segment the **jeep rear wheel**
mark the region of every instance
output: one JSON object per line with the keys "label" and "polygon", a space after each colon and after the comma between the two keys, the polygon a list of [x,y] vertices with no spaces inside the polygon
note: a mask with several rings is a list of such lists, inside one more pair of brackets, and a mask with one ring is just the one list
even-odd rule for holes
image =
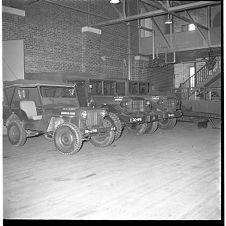
{"label": "jeep rear wheel", "polygon": [[82,145],[82,135],[79,128],[77,126],[70,123],[64,123],[60,125],[59,125],[56,130],[54,134],[54,143],[57,150],[66,155],[70,155],[80,150]]}
{"label": "jeep rear wheel", "polygon": [[109,115],[110,118],[112,119],[114,124],[116,128],[115,135],[115,140],[119,139],[120,135],[121,137],[122,129],[122,125],[120,120],[116,114],[110,112]]}
{"label": "jeep rear wheel", "polygon": [[162,129],[171,129],[175,127],[177,120],[176,118],[171,118],[173,119],[164,119],[160,121],[159,122],[159,128]]}
{"label": "jeep rear wheel", "polygon": [[151,134],[155,132],[158,128],[158,122],[152,122],[148,123],[148,124],[146,132],[147,133]]}
{"label": "jeep rear wheel", "polygon": [[[108,131],[103,134],[99,134],[94,136],[92,136],[90,141],[94,146],[99,147],[104,147],[108,146],[112,144],[115,138],[115,134],[114,131]],[[103,121],[104,127],[112,127],[112,123],[107,119],[104,119],[104,123]]]}
{"label": "jeep rear wheel", "polygon": [[7,132],[8,138],[11,144],[15,146],[21,146],[25,144],[26,140],[26,132],[22,125],[20,121],[16,120],[11,120],[13,121],[10,121],[7,127]]}
{"label": "jeep rear wheel", "polygon": [[147,125],[148,127],[147,123],[143,123],[143,124],[132,125],[127,127],[129,131],[130,132],[134,134],[140,136],[138,135],[142,135],[146,132],[147,128]]}

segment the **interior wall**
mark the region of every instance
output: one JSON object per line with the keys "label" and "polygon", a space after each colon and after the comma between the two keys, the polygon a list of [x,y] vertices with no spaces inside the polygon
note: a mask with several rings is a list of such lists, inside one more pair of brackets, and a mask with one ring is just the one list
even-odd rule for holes
{"label": "interior wall", "polygon": [[[88,14],[83,13],[64,7],[59,6],[42,1],[38,1],[27,6],[26,10],[25,17],[22,21],[15,19],[10,15],[3,13],[3,35],[5,40],[11,40],[16,38],[13,36],[20,36],[24,39],[25,57],[25,72],[40,72],[69,71],[77,71],[82,72],[82,60],[85,56],[82,49],[83,43],[81,28],[90,24],[106,21],[106,19],[94,16],[88,16]],[[93,63],[93,67],[101,70],[93,70],[93,73],[101,73],[108,77],[117,77],[128,76],[128,68],[129,64],[128,51],[128,27],[126,23],[122,23],[114,25],[102,27],[100,38],[100,50],[97,54],[93,54],[92,58],[99,58],[98,64]],[[99,15],[111,18],[118,18],[119,16],[117,12],[108,1],[91,0],[90,11]],[[131,40],[131,54],[137,53],[138,49],[138,41],[137,30],[133,27],[131,30],[130,42]],[[87,11],[87,7],[88,1],[76,1],[77,7],[73,7]],[[71,7],[71,1],[58,1],[57,3]],[[119,4],[121,8],[123,4]]]}

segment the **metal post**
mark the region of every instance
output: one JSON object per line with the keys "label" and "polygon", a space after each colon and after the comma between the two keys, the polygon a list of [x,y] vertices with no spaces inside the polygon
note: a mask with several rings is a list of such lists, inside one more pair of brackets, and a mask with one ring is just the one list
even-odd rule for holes
{"label": "metal post", "polygon": [[152,34],[152,38],[153,44],[152,42],[153,46],[153,61],[155,58],[155,32],[153,29]]}
{"label": "metal post", "polygon": [[[128,79],[131,80],[131,41],[130,37],[131,33],[130,22],[128,22],[127,25],[128,31],[128,35],[127,33],[128,37]],[[127,14],[124,16],[129,15],[129,1],[124,0],[124,12]]]}
{"label": "metal post", "polygon": [[[138,53],[142,52],[141,51],[141,29],[140,28],[141,24],[141,20],[139,18],[138,21],[138,40],[139,38],[138,43],[139,41]],[[139,0],[137,0],[137,14],[139,15],[140,14],[140,10],[139,5],[140,7],[139,2]]]}
{"label": "metal post", "polygon": [[88,0],[88,27],[90,24],[90,0]]}

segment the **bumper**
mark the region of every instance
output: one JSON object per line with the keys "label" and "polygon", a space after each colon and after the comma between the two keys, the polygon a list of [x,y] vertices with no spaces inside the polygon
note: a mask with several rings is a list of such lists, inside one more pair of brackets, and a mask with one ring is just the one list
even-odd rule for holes
{"label": "bumper", "polygon": [[167,112],[161,113],[157,115],[158,119],[167,119],[176,118],[182,116],[182,114],[180,110],[178,110],[174,112]]}
{"label": "bumper", "polygon": [[106,133],[111,131],[115,131],[117,129],[114,127],[100,127],[98,128],[87,128],[83,130],[83,134],[86,136],[89,135],[93,135],[102,133]]}

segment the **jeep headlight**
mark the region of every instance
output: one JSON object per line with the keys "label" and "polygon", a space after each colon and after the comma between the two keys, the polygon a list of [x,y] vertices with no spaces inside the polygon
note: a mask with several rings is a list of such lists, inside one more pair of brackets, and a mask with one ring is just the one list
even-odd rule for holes
{"label": "jeep headlight", "polygon": [[165,103],[166,102],[162,99],[161,99],[157,101],[157,104],[161,105]]}
{"label": "jeep headlight", "polygon": [[87,111],[82,111],[81,114],[82,118],[86,119],[87,117]]}
{"label": "jeep headlight", "polygon": [[151,106],[151,101],[150,100],[146,100],[146,104],[147,106]]}
{"label": "jeep headlight", "polygon": [[130,104],[129,101],[122,101],[120,104],[121,107],[125,107],[129,105]]}
{"label": "jeep headlight", "polygon": [[100,111],[100,115],[104,118],[107,114],[107,111],[104,109]]}

